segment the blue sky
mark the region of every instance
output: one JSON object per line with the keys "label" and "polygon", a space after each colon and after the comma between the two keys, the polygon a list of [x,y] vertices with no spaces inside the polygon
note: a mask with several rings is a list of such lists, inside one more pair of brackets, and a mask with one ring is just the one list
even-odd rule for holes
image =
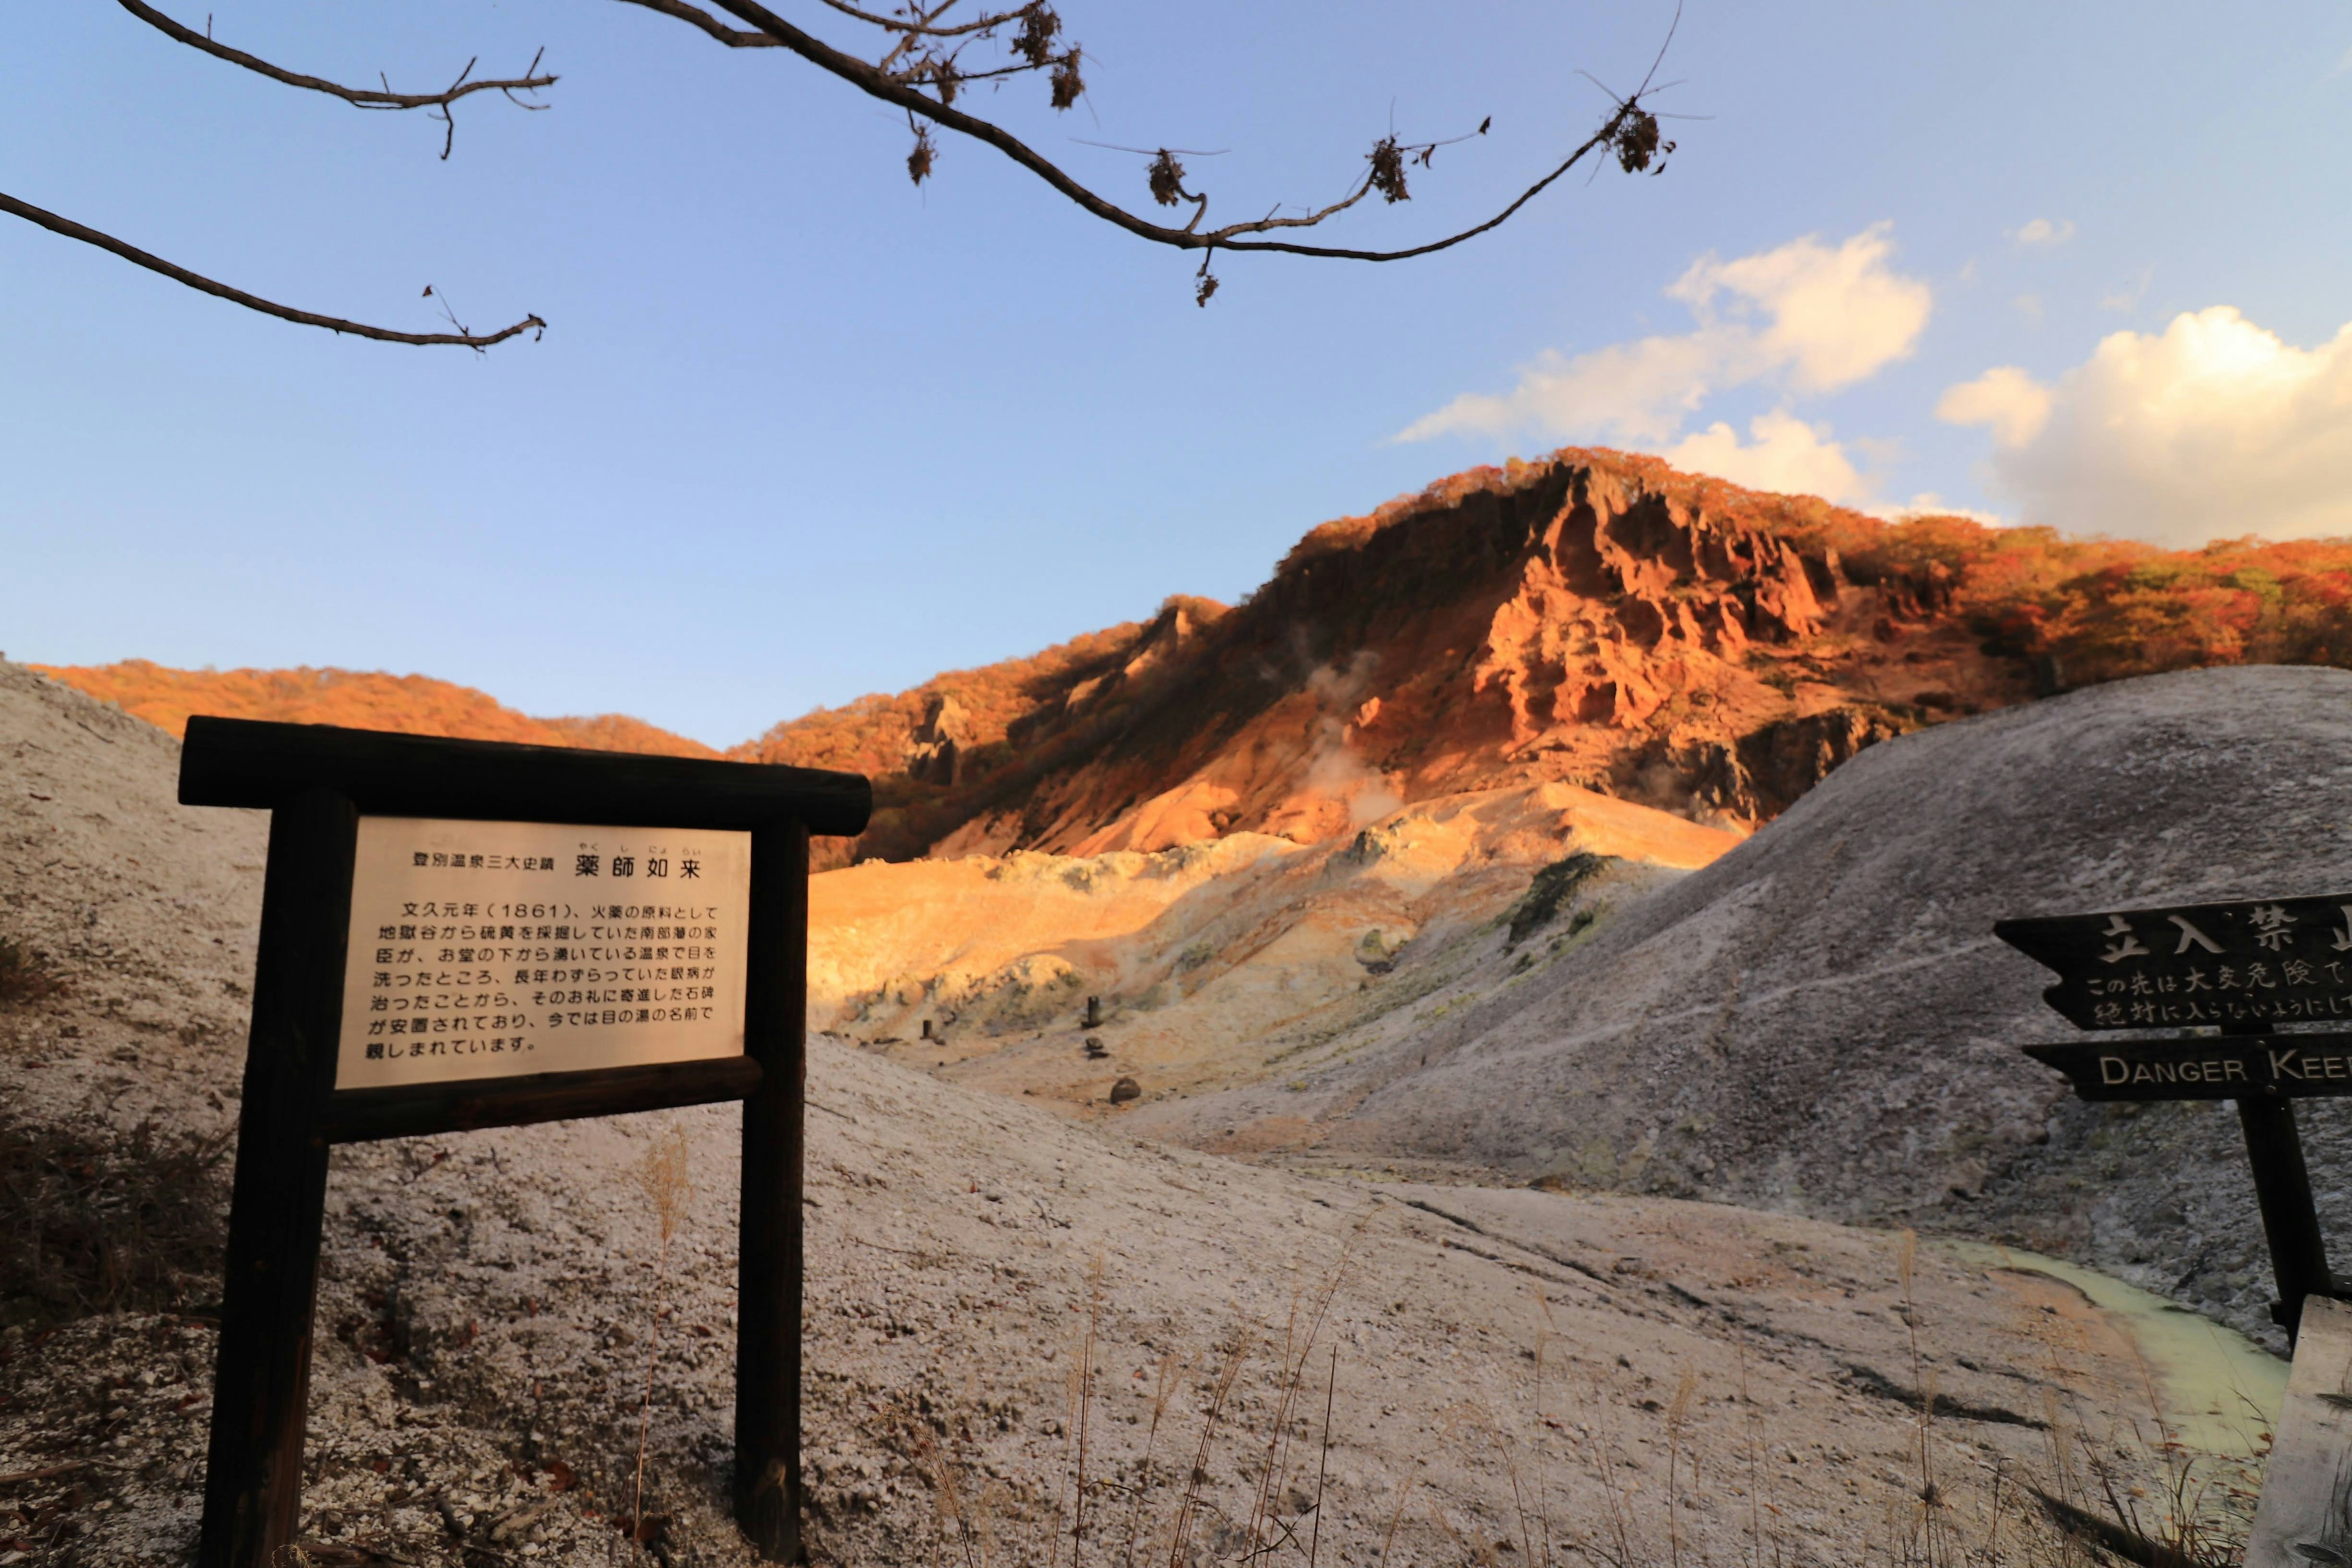
{"label": "blue sky", "polygon": [[[536,310],[550,332],[479,355],[344,341],[240,312],[10,218],[0,226],[0,649],[37,661],[382,668],[463,680],[534,713],[624,710],[720,744],[798,713],[1147,614],[1171,592],[1240,597],[1305,530],[1473,463],[1606,438],[1892,510],[1927,497],[1995,516],[2184,542],[2219,533],[2352,532],[2352,15],[2340,5],[1688,5],[1666,71],[1681,147],[1663,178],[1572,178],[1499,232],[1434,258],[1385,267],[1232,257],[1208,309],[1192,305],[1190,260],[1111,231],[981,147],[946,136],[934,181],[908,184],[904,121],[778,52],[726,52],[666,17],[608,1],[320,5],[214,0],[216,35],[299,69],[409,88],[521,67],[539,46],[562,79],[541,115],[468,100],[446,163],[439,124],[289,91],[169,43],[113,5],[18,7],[0,57],[0,189],[289,303],[425,330],[430,282],[478,329]],[[1412,174],[1413,202],[1350,214],[1334,238],[1402,244],[1484,215],[1596,123],[1607,103],[1577,68],[1621,88],[1640,79],[1672,13],[1660,5],[1070,5],[1065,18],[1092,57],[1087,105],[1055,118],[1034,82],[978,100],[1109,193],[1142,201],[1143,161],[1071,140],[1232,150],[1190,163],[1227,216],[1341,192],[1376,137],[1495,130]]]}

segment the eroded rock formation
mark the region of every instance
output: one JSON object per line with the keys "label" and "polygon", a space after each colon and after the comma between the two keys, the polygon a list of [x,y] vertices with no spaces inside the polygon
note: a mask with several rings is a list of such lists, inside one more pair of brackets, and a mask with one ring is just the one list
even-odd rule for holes
{"label": "eroded rock formation", "polygon": [[745,752],[778,762],[865,766],[878,775],[883,808],[856,855],[1151,851],[1245,829],[1311,843],[1353,832],[1399,805],[1468,790],[1566,782],[1737,828],[1769,818],[1860,748],[1937,718],[2021,700],[2035,690],[2029,659],[1987,648],[1956,609],[1951,570],[1939,562],[1851,573],[1832,537],[1885,526],[1809,499],[1760,495],[1622,454],[1570,449],[1542,461],[1471,471],[1370,514],[1316,528],[1243,605],[1171,599],[1151,621],[775,728]]}

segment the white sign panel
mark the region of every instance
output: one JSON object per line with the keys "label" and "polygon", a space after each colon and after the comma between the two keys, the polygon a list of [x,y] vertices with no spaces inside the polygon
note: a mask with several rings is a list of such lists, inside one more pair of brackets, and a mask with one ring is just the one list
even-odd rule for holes
{"label": "white sign panel", "polygon": [[751,836],[737,832],[362,816],[359,828],[336,1088],[360,1089],[733,1057],[742,1055]]}

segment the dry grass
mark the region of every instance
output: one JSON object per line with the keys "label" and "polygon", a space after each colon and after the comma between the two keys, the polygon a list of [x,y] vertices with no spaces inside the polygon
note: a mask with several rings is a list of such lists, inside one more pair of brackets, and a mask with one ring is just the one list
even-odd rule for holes
{"label": "dry grass", "polygon": [[235,1129],[226,1125],[209,1136],[142,1121],[126,1134],[91,1115],[48,1125],[0,1118],[0,1322],[44,1328],[89,1312],[120,1310],[184,1310],[217,1301],[227,1203],[225,1156]]}
{"label": "dry grass", "polygon": [[[972,1568],[1042,1563],[1052,1568],[1190,1568],[1208,1561],[1246,1568],[1286,1563],[1319,1568],[1336,1396],[1346,1369],[1325,1335],[1348,1261],[1345,1254],[1320,1279],[1298,1289],[1282,1325],[1238,1325],[1202,1354],[1160,1353],[1141,1460],[1118,1474],[1105,1472],[1094,1438],[1107,1294],[1097,1260],[1071,1350],[1059,1487],[1050,1519],[1022,1524],[1008,1495],[975,1486],[977,1460],[909,1416],[906,1431],[937,1501],[942,1560]],[[1513,1564],[1529,1568],[1676,1568],[1706,1563],[1781,1568],[1813,1560],[1816,1544],[1782,1527],[1780,1500],[1848,1480],[1766,1464],[1769,1414],[1749,1393],[1743,1344],[1737,1388],[1718,1389],[1685,1367],[1663,1406],[1667,1484],[1646,1493],[1627,1480],[1634,1453],[1622,1425],[1638,1390],[1614,1371],[1568,1390],[1575,1417],[1558,1412],[1550,1307],[1539,1295],[1526,1408],[1510,1414],[1465,1404],[1450,1414],[1447,1441],[1459,1451],[1487,1454],[1508,1503],[1504,1539],[1465,1538],[1439,1500],[1407,1477],[1374,1529],[1379,1564]],[[2142,1367],[2147,1416],[2096,1424],[2075,1370],[2093,1360],[2058,1320],[2021,1309],[2049,1382],[2044,1455],[2035,1462],[2004,1459],[1938,1424],[1950,1418],[1936,1387],[1934,1331],[1916,1303],[1917,1239],[1902,1234],[1893,1257],[1916,1391],[1909,1478],[1884,1494],[1884,1526],[1867,1561],[1889,1568],[2091,1568],[2121,1561],[2159,1568],[2229,1568],[2241,1562],[2263,1455],[2211,1456],[2189,1449],[2165,1417],[2153,1374]],[[1701,1464],[1701,1406],[1732,1406],[1731,1452]],[[1721,1531],[1703,1549],[1689,1527],[1693,1500],[1703,1496],[1713,1517],[1745,1528],[1730,1558]],[[1211,1477],[1222,1468],[1250,1479],[1244,1507],[1228,1516],[1212,1497]],[[1236,1389],[1270,1373],[1273,1399],[1246,1419]],[[1573,1494],[1583,1506],[1557,1521],[1553,1513]],[[1592,1484],[1571,1487],[1563,1464]],[[1160,1460],[1173,1436],[1176,1465]]]}
{"label": "dry grass", "polygon": [[[1089,1269],[1085,1320],[1075,1335],[1062,1414],[1063,1454],[1051,1515],[1023,1529],[1014,1500],[980,1479],[977,1458],[900,1402],[891,1419],[934,1492],[943,1559],[974,1568],[1018,1562],[1071,1568],[1185,1568],[1209,1559],[1230,1563],[1318,1563],[1340,1356],[1324,1339],[1333,1305],[1353,1260],[1355,1235],[1323,1276],[1298,1287],[1279,1337],[1258,1325],[1237,1324],[1204,1352],[1161,1352],[1156,1363],[1142,1455],[1129,1467],[1104,1467],[1094,1441],[1107,1298],[1101,1258]],[[1275,1394],[1270,1416],[1255,1428],[1237,1418],[1237,1388],[1270,1357]],[[1229,1515],[1212,1495],[1212,1475],[1228,1463],[1254,1476],[1244,1511]],[[1176,1439],[1174,1465],[1161,1458],[1163,1442],[1190,1415],[1191,1440]],[[1310,1500],[1305,1510],[1286,1511],[1286,1503],[1302,1494]],[[1181,1396],[1189,1388],[1197,1399],[1189,1414]],[[1390,1526],[1391,1542],[1409,1487]]]}
{"label": "dry grass", "polygon": [[13,938],[0,938],[0,1005],[18,1005],[40,1000],[66,990],[64,982],[43,955]]}

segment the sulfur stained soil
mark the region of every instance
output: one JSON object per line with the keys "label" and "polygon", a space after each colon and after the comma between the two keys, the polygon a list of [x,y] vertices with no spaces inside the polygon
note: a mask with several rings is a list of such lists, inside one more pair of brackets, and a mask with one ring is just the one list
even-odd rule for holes
{"label": "sulfur stained soil", "polygon": [[1417,982],[1394,975],[1497,925],[1546,866],[1569,859],[1593,871],[1588,890],[1622,903],[1709,862],[1741,841],[1738,834],[1569,785],[1547,784],[1468,794],[1396,809],[1346,837],[1307,845],[1254,832],[1162,850],[1065,857],[1031,853],[860,866],[823,873],[811,882],[811,1026],[835,1030],[887,1058],[971,1087],[1025,1096],[1077,1118],[1105,1114],[1109,1086],[1132,1075],[1149,1102],[1286,1078],[1313,1046],[1409,1000]]}

